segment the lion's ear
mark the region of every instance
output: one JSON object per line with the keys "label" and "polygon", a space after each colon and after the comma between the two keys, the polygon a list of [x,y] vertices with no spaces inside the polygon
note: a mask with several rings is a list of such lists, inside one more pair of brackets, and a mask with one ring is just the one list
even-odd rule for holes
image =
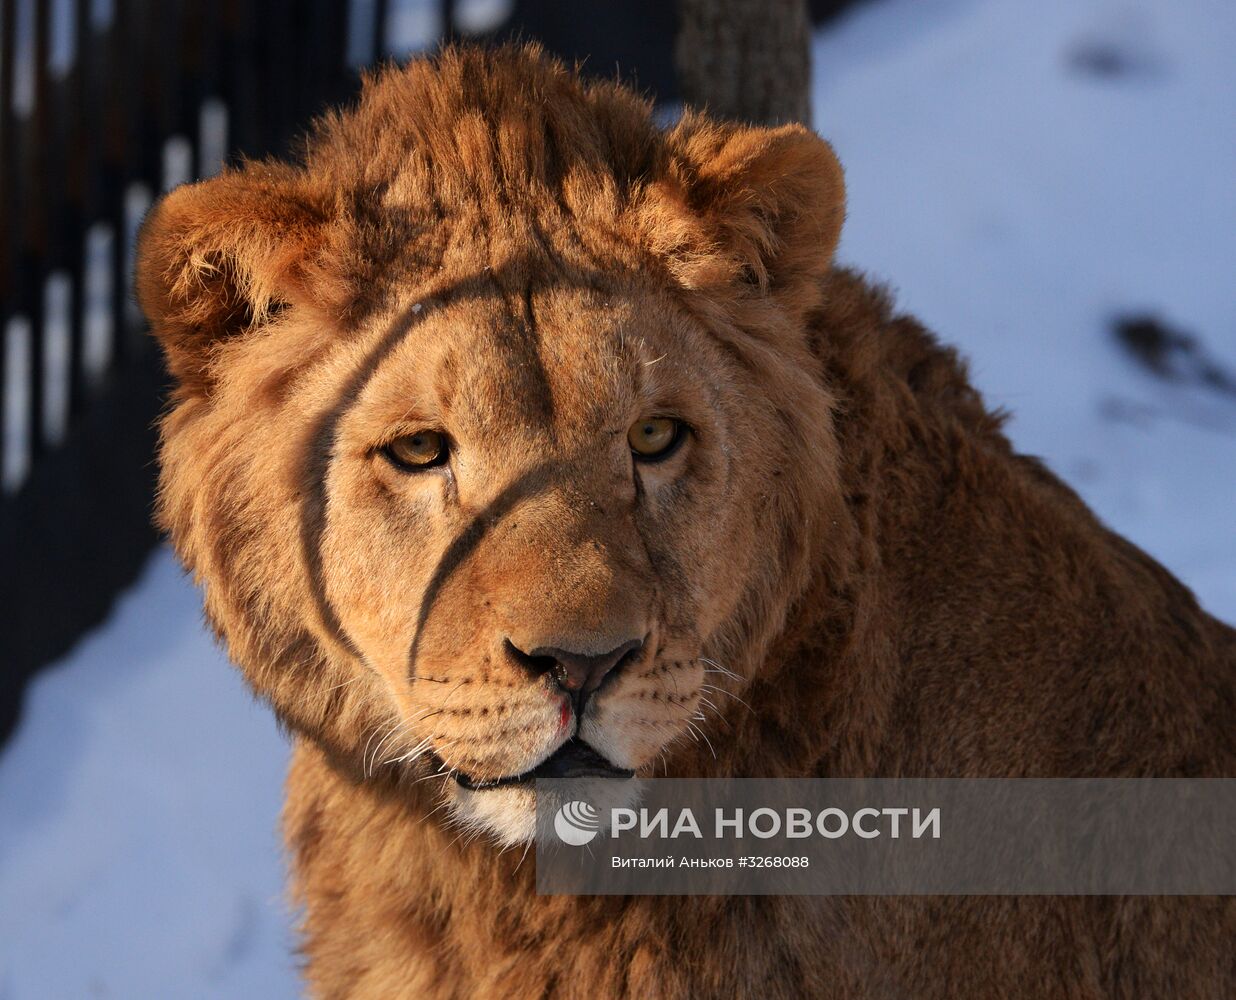
{"label": "lion's ear", "polygon": [[677,219],[678,247],[665,247],[681,280],[690,287],[705,288],[722,284],[744,283],[793,305],[830,267],[846,211],[843,171],[830,145],[802,125],[765,128],[713,122],[702,116],[689,113],[668,136],[675,198],[697,223],[702,240],[690,238],[690,226]]}
{"label": "lion's ear", "polygon": [[278,166],[254,165],[172,191],[153,208],[143,225],[138,244],[136,275],[138,299],[167,358],[168,368],[184,389],[192,393],[208,392],[211,350],[222,341],[254,328],[305,290],[305,266],[324,239],[324,215],[314,208],[295,176]]}

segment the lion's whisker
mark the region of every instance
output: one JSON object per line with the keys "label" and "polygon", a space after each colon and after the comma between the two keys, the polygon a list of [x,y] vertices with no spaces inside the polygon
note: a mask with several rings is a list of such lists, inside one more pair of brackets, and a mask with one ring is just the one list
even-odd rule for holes
{"label": "lion's whisker", "polygon": [[[726,726],[727,730],[731,728],[729,721],[724,716],[717,706],[707,698],[701,697],[700,702],[712,711],[716,717],[722,724]],[[704,721],[702,713],[699,721]]]}
{"label": "lion's whisker", "polygon": [[715,671],[723,674],[735,680],[740,681],[744,679],[739,675],[725,667],[716,661],[707,657],[700,657],[700,661],[715,669]]}
{"label": "lion's whisker", "polygon": [[430,748],[432,737],[427,737],[409,751],[401,755],[389,759],[383,762],[384,765],[399,762],[407,761],[421,755]]}
{"label": "lion's whisker", "polygon": [[750,704],[736,694],[725,689],[713,685],[705,684],[701,684],[702,689],[713,691],[729,696],[743,706],[750,712],[755,713]]}
{"label": "lion's whisker", "polygon": [[706,734],[703,730],[695,726],[693,722],[689,721],[686,723],[692,731],[697,732],[708,746],[714,760],[717,759],[715,751],[711,743]]}
{"label": "lion's whisker", "polygon": [[[363,776],[368,777],[368,769],[367,764],[370,747],[375,737],[383,730],[381,726],[375,728],[366,742],[362,755],[362,772]],[[394,723],[397,727],[398,722]]]}
{"label": "lion's whisker", "polygon": [[445,708],[447,702],[468,680],[468,678],[464,678],[445,696],[440,706],[440,710]]}
{"label": "lion's whisker", "polygon": [[363,750],[362,759],[367,759],[368,751],[373,739],[374,739],[381,730],[381,727],[375,727],[367,741]]}
{"label": "lion's whisker", "polygon": [[[445,775],[449,776],[453,774],[456,769],[449,766],[443,760],[438,770],[429,774],[416,779],[413,784],[429,780]],[[459,738],[450,740],[435,748],[426,748],[438,752],[445,751],[459,742]]]}
{"label": "lion's whisker", "polygon": [[526,858],[533,843],[533,838],[529,838],[525,845],[525,847],[519,861],[515,867],[514,872],[518,872],[523,863]]}
{"label": "lion's whisker", "polygon": [[377,765],[377,758],[382,748],[391,737],[406,730],[406,723],[402,722],[397,722],[382,738],[374,748],[371,757],[367,752],[365,760],[366,764],[365,771],[365,777],[371,777]]}

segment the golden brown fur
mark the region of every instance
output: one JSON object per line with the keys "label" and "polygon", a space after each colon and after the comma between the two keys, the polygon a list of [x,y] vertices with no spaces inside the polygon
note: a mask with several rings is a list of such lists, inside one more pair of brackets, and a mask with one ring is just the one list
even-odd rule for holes
{"label": "golden brown fur", "polygon": [[[692,115],[666,134],[653,127],[645,103],[612,84],[587,84],[531,48],[485,53],[457,49],[370,80],[358,107],[320,123],[300,164],[255,164],[171,194],[151,213],[140,244],[139,295],[180,385],[163,426],[161,521],[205,590],[206,610],[233,658],[296,736],[285,818],[313,993],[323,997],[1231,997],[1236,991],[1231,946],[1236,917],[1225,899],[538,898],[517,844],[526,836],[530,791],[462,789],[454,770],[485,780],[524,771],[576,731],[617,765],[684,776],[1234,776],[1234,639],[1161,566],[1104,527],[1037,461],[1014,453],[955,356],[864,281],[830,263],[844,211],[841,174],[829,147],[803,128],[747,129]],[[576,718],[554,684],[511,657],[505,642],[608,649],[632,634],[648,640]],[[633,420],[678,415],[693,428],[684,446],[663,464],[634,467],[624,434]],[[380,455],[383,444],[423,427],[446,428],[454,448],[447,468],[401,473]]]}

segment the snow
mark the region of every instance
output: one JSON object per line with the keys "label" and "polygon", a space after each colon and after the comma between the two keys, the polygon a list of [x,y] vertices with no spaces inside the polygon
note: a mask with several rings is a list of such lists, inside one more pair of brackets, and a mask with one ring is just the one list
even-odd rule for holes
{"label": "snow", "polygon": [[[899,303],[965,352],[988,399],[1013,411],[1010,432],[1019,449],[1041,455],[1111,524],[1172,568],[1219,616],[1236,620],[1236,401],[1198,386],[1166,383],[1140,371],[1117,347],[1108,324],[1118,313],[1151,312],[1200,339],[1213,356],[1235,370],[1236,108],[1236,6],[1225,2],[1125,0],[883,0],[856,10],[815,41],[815,120],[848,169],[849,218],[838,256],[896,287]],[[267,710],[254,704],[201,625],[198,595],[161,550],[107,624],[31,687],[21,728],[0,756],[0,1000],[82,997],[292,997],[300,992],[276,826],[287,749]]]}
{"label": "snow", "polygon": [[29,691],[21,727],[0,759],[0,1000],[68,998],[297,997],[291,913],[286,905],[276,828],[287,749],[268,712],[252,700],[201,624],[200,597],[164,549],[159,551],[105,626],[79,644],[65,662],[43,674]]}

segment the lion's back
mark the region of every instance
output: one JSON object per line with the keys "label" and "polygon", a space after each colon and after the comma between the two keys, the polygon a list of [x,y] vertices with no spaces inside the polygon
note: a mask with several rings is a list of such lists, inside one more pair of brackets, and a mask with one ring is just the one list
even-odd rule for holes
{"label": "lion's back", "polygon": [[833,274],[814,336],[823,371],[840,395],[839,427],[847,460],[848,502],[875,542],[866,556],[869,600],[878,609],[869,627],[888,641],[886,663],[867,664],[901,687],[878,732],[883,773],[1004,776],[1236,776],[1236,632],[1204,611],[1188,588],[1149,555],[1104,525],[1076,493],[1039,459],[1017,453],[1001,429],[1005,415],[986,406],[958,356],[911,318],[893,315],[887,296],[852,272]]}

